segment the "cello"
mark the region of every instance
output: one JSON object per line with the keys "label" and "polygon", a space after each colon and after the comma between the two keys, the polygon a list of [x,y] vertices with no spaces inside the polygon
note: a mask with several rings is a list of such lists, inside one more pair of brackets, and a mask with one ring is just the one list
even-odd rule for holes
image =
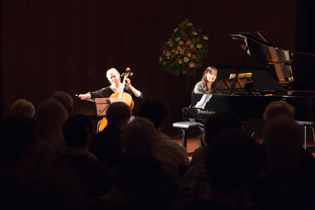
{"label": "cello", "polygon": [[[120,99],[124,102],[130,107],[130,110],[131,112],[134,106],[134,103],[131,95],[130,94],[123,91],[125,86],[126,79],[131,75],[131,71],[129,67],[127,67],[126,72],[124,75],[123,82],[119,92],[114,93],[108,98],[116,99]],[[103,119],[99,126],[99,132],[103,130],[107,125],[107,121],[106,117],[103,117]]]}

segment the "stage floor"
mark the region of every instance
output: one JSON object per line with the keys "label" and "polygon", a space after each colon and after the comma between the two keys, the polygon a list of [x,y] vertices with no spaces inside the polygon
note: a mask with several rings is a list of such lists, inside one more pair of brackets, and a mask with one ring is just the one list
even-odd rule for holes
{"label": "stage floor", "polygon": [[[192,156],[194,151],[198,148],[198,138],[196,137],[187,137],[187,151],[189,154],[190,158],[190,160]],[[315,143],[313,142],[308,141],[306,145],[306,149],[315,157]],[[181,147],[182,145],[182,139],[178,137],[171,139],[173,140],[179,144]],[[304,149],[304,144],[303,147]]]}

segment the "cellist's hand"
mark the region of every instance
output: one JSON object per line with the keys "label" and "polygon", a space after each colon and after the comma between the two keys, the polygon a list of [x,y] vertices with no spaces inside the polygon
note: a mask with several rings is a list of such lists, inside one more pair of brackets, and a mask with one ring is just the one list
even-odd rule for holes
{"label": "cellist's hand", "polygon": [[126,78],[125,81],[125,85],[127,85],[137,98],[138,97],[141,95],[141,94],[142,93],[131,85],[131,80],[128,78]]}
{"label": "cellist's hand", "polygon": [[88,93],[84,94],[80,94],[79,97],[81,100],[88,99],[92,98],[90,97],[92,96]]}
{"label": "cellist's hand", "polygon": [[130,89],[131,84],[131,80],[128,78],[127,77],[125,81],[127,82],[125,83]]}

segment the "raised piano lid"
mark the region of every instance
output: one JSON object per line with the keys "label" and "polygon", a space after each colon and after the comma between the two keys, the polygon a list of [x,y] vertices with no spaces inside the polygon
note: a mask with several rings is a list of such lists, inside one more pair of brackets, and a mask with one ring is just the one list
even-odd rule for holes
{"label": "raised piano lid", "polygon": [[230,32],[230,36],[245,50],[247,50],[247,54],[254,58],[260,65],[264,68],[288,91],[315,91],[315,54],[305,53],[288,50],[284,50],[273,46],[269,40],[259,32]]}

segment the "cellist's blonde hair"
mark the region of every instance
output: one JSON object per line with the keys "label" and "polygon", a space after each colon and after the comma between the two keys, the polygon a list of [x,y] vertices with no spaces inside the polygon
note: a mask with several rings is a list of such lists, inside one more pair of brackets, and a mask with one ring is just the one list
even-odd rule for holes
{"label": "cellist's blonde hair", "polygon": [[110,83],[112,84],[112,82],[110,78],[110,74],[111,72],[115,72],[118,78],[116,78],[120,81],[118,82],[121,82],[120,74],[117,69],[113,68],[111,68],[107,70],[106,75],[107,78]]}

